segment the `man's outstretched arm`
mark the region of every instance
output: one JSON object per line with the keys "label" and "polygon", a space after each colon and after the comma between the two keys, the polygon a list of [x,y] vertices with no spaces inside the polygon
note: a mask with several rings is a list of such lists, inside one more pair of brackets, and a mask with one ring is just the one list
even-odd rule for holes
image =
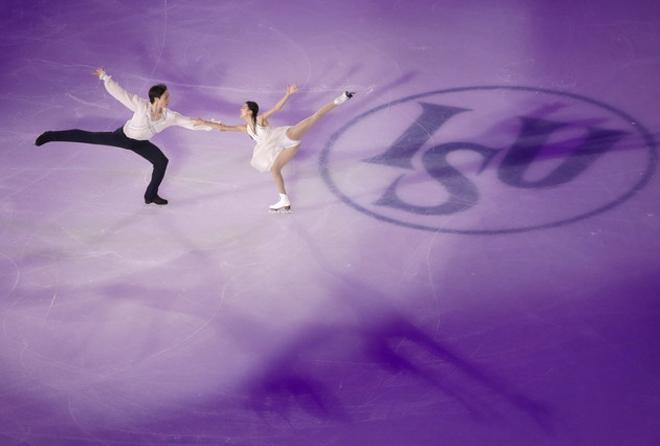
{"label": "man's outstretched arm", "polygon": [[125,90],[107,74],[103,68],[96,68],[95,75],[104,82],[104,85],[109,94],[119,101],[126,107],[132,111],[136,111],[137,107],[141,100],[137,95],[129,93]]}
{"label": "man's outstretched arm", "polygon": [[175,112],[170,110],[174,117],[173,124],[174,125],[186,128],[192,130],[200,130],[209,131],[213,128],[207,124],[200,119],[195,119],[179,114],[181,113]]}

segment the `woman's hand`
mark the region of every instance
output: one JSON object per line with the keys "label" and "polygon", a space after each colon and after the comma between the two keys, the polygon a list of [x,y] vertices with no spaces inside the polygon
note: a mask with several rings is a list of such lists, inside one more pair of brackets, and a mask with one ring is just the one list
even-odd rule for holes
{"label": "woman's hand", "polygon": [[287,95],[291,95],[295,93],[299,90],[298,86],[296,84],[292,84],[287,86]]}
{"label": "woman's hand", "polygon": [[221,122],[214,119],[206,120],[207,119],[197,118],[193,120],[193,124],[196,126],[208,126],[212,128],[216,129],[220,131],[224,131],[226,126]]}

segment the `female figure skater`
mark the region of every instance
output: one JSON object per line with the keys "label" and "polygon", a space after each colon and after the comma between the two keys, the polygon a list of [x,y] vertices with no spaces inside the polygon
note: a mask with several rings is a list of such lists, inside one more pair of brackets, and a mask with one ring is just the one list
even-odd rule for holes
{"label": "female figure skater", "polygon": [[227,125],[214,121],[202,120],[194,121],[198,124],[210,126],[220,131],[234,131],[246,133],[256,142],[250,164],[261,172],[270,171],[275,182],[279,195],[279,201],[269,207],[272,212],[285,211],[290,211],[291,204],[286,191],[282,174],[282,168],[292,159],[299,149],[302,138],[319,119],[334,108],[350,99],[355,93],[346,91],[331,102],[324,105],[312,115],[292,126],[274,127],[269,126],[268,118],[281,109],[292,94],[299,90],[296,84],[288,86],[285,96],[270,110],[259,115],[259,105],[252,101],[245,102],[240,109],[240,116],[246,124],[236,125]]}

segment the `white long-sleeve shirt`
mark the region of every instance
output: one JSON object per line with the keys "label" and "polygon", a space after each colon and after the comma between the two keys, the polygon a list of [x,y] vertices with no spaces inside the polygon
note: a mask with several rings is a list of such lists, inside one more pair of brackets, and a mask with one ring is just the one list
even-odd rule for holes
{"label": "white long-sleeve shirt", "polygon": [[192,118],[187,117],[166,108],[162,109],[161,119],[155,120],[152,119],[150,110],[151,106],[149,101],[126,91],[106,73],[100,76],[108,93],[133,112],[133,116],[127,121],[123,127],[124,132],[127,137],[138,140],[149,140],[158,133],[171,126],[180,126],[192,130],[202,130],[209,131],[213,129],[208,126],[195,126]]}

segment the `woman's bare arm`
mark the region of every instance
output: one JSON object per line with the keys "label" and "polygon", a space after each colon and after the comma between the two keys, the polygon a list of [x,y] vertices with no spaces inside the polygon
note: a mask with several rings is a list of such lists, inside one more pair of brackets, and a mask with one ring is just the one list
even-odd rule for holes
{"label": "woman's bare arm", "polygon": [[217,121],[201,119],[194,120],[195,125],[204,126],[209,126],[219,131],[224,132],[229,131],[242,132],[246,132],[246,125],[227,125]]}
{"label": "woman's bare arm", "polygon": [[296,84],[292,84],[287,87],[287,91],[284,97],[279,101],[277,103],[273,108],[266,112],[258,115],[257,119],[261,122],[265,121],[272,115],[280,110],[284,105],[287,101],[291,95],[298,91],[298,88]]}

